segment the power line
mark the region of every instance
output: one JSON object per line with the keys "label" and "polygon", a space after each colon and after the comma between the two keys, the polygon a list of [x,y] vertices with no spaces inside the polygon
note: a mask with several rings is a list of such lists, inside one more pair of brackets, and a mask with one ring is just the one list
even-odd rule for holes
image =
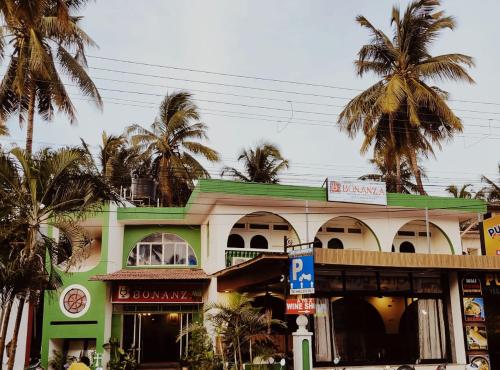
{"label": "power line", "polygon": [[[106,68],[94,67],[89,67],[89,69],[99,70],[104,71],[115,73],[132,75],[146,77],[158,78],[165,79],[188,82],[214,85],[221,86],[256,90],[283,93],[316,97],[320,97],[332,99],[338,99],[339,97],[328,95],[300,92],[285,90],[272,89],[255,87],[245,85],[241,85],[231,84],[209,81],[198,80],[179,78],[174,77],[150,74],[126,71]],[[474,110],[461,109],[455,108],[454,111],[460,111],[476,113],[489,114],[500,115],[500,112],[494,112]],[[342,108],[345,106],[337,106]]]}
{"label": "power line", "polygon": [[[214,75],[247,79],[283,83],[297,85],[302,85],[306,86],[336,89],[343,90],[361,92],[365,90],[360,89],[324,84],[301,81],[279,79],[239,74],[234,74],[190,68],[141,62],[135,60],[106,57],[92,55],[88,55],[89,58],[124,63],[128,64],[145,66],[184,71],[200,73]],[[500,106],[500,103],[493,102],[455,99],[451,99],[448,101],[452,101],[468,103],[492,105],[496,105]]]}

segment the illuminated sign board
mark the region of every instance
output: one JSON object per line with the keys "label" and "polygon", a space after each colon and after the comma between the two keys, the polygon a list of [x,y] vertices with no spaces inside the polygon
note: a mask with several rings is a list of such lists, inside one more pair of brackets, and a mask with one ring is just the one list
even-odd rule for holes
{"label": "illuminated sign board", "polygon": [[500,256],[500,215],[487,219],[483,220],[483,230],[484,240],[486,255],[493,256]]}

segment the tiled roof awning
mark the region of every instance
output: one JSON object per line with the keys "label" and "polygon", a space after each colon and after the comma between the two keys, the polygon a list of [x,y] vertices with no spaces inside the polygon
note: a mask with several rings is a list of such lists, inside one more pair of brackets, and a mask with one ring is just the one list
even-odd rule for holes
{"label": "tiled roof awning", "polygon": [[198,269],[158,268],[141,268],[139,269],[123,269],[110,274],[93,276],[88,280],[95,281],[130,281],[161,280],[182,280],[186,281],[193,280],[201,281],[211,279],[202,269]]}

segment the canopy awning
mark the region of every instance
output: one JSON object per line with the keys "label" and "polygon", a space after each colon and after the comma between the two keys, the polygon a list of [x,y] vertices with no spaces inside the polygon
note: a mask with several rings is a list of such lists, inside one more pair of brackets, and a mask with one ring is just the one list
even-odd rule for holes
{"label": "canopy awning", "polygon": [[210,280],[210,278],[202,269],[178,268],[139,268],[135,269],[123,269],[109,274],[92,276],[89,280],[94,281],[143,281],[152,280],[156,281],[163,280],[173,281],[177,280],[188,281],[203,281]]}
{"label": "canopy awning", "polygon": [[314,249],[315,264],[324,265],[333,265],[347,267],[367,267],[418,269],[435,269],[458,270],[500,270],[500,256],[494,256],[451,255],[437,254],[398,253],[371,251],[349,250],[339,250],[320,248]]}
{"label": "canopy awning", "polygon": [[262,253],[252,259],[217,272],[213,276],[217,277],[217,288],[219,292],[231,291],[236,290],[246,289],[252,286],[265,286],[280,280],[281,276],[287,273],[288,261],[288,255],[285,253]]}

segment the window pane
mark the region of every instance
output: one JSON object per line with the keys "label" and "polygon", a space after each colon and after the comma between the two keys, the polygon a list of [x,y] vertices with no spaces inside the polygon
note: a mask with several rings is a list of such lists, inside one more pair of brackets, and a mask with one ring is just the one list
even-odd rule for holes
{"label": "window pane", "polygon": [[137,260],[137,246],[131,250],[131,251],[128,258],[127,265],[130,266],[136,266]]}
{"label": "window pane", "polygon": [[161,265],[162,263],[162,245],[160,244],[154,244],[152,245],[152,249],[151,264],[154,265]]}
{"label": "window pane", "polygon": [[161,243],[162,241],[162,234],[160,233],[156,233],[151,235],[141,240],[141,242],[156,243]]}
{"label": "window pane", "polygon": [[184,243],[176,243],[175,254],[175,264],[179,264],[183,265],[186,264],[187,258],[186,248],[186,244]]}
{"label": "window pane", "polygon": [[380,289],[383,291],[410,291],[410,283],[409,274],[405,273],[380,273]]}
{"label": "window pane", "polygon": [[346,290],[360,291],[375,290],[377,289],[377,281],[375,272],[346,272]]}
{"label": "window pane", "polygon": [[316,281],[318,291],[324,292],[337,291],[343,291],[343,277],[341,271],[336,271],[320,270],[316,272],[317,279],[317,283]]}
{"label": "window pane", "polygon": [[150,265],[150,256],[151,258],[150,249],[150,245],[146,244],[140,244],[139,246],[139,250],[138,261],[137,265]]}
{"label": "window pane", "polygon": [[188,247],[188,263],[190,266],[194,266],[197,265],[197,261],[196,256],[192,248]]}
{"label": "window pane", "polygon": [[164,242],[183,242],[184,240],[178,236],[174,234],[163,234],[164,238]]}
{"label": "window pane", "polygon": [[418,276],[414,276],[413,281],[414,293],[442,293],[441,279],[439,275],[422,276],[416,275]]}
{"label": "window pane", "polygon": [[164,255],[163,264],[168,265],[173,265],[175,261],[174,259],[175,245],[174,243],[165,243],[164,246]]}

